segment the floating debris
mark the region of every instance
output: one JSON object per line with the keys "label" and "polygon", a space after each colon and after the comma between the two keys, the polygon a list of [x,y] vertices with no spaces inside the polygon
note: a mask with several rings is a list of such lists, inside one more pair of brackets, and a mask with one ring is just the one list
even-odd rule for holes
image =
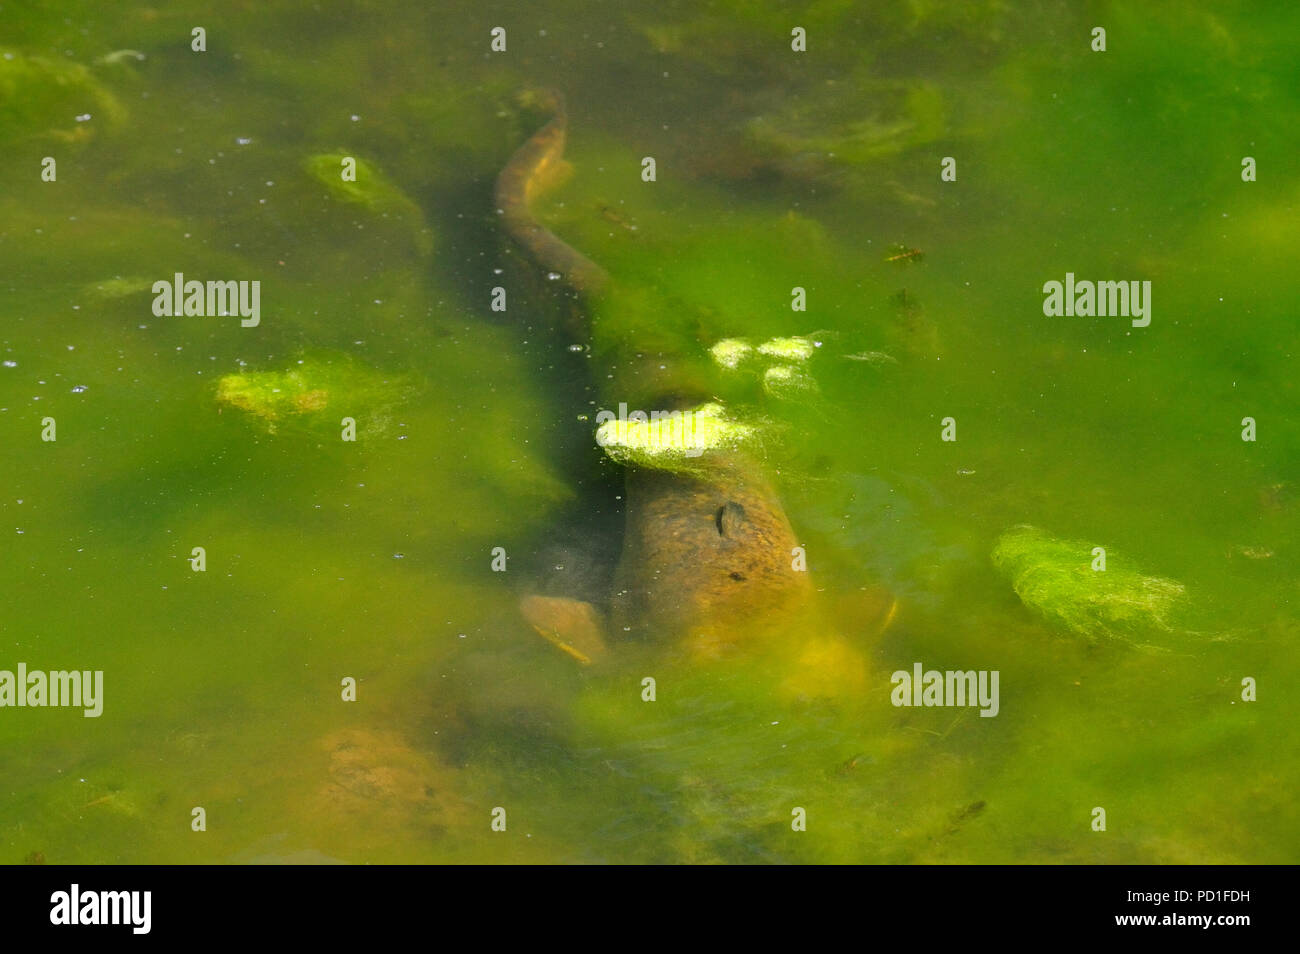
{"label": "floating debris", "polygon": [[906,264],[918,264],[924,261],[925,254],[922,250],[895,243],[890,248],[891,254],[885,258],[885,262],[896,262]]}
{"label": "floating debris", "polygon": [[1237,545],[1230,549],[1230,555],[1239,555],[1252,560],[1259,560],[1268,559],[1274,556],[1274,551],[1266,547],[1259,546]]}
{"label": "floating debris", "polygon": [[142,61],[147,58],[145,53],[131,49],[120,49],[112,52],[98,58],[95,62],[98,65],[115,65],[125,63],[131,61]]}
{"label": "floating debris", "polygon": [[879,351],[869,351],[841,356],[849,360],[866,362],[874,367],[878,367],[888,364],[898,364],[897,359],[887,353]]}

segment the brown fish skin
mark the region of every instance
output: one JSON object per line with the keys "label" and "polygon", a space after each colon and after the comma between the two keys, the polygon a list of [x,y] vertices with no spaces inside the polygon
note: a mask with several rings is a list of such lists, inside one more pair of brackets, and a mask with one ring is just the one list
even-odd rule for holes
{"label": "brown fish skin", "polygon": [[680,636],[721,646],[743,639],[758,619],[770,624],[803,606],[812,592],[807,573],[793,569],[795,536],[778,498],[754,462],[733,453],[713,461],[701,477],[637,468],[627,471],[627,522],[612,607],[616,635],[652,639]]}
{"label": "brown fish skin", "polygon": [[[693,476],[650,469],[630,468],[626,474],[627,502],[626,527],[611,606],[615,636],[657,640],[681,637],[694,652],[715,656],[761,632],[780,632],[790,614],[805,605],[812,589],[807,573],[793,570],[794,533],[779,501],[757,462],[739,453],[711,451],[699,460],[700,470]],[[533,94],[551,119],[517,150],[498,177],[495,197],[507,233],[539,266],[558,273],[582,297],[597,294],[608,285],[607,273],[537,222],[529,206],[548,174],[562,160],[567,122],[562,96],[552,90]],[[545,638],[582,662],[599,655],[574,645],[602,646],[590,633],[600,614],[579,610],[568,601],[527,596],[521,606],[527,618]],[[664,407],[688,406],[707,396],[681,393],[664,396]]]}
{"label": "brown fish skin", "polygon": [[603,269],[553,234],[534,217],[530,205],[543,183],[562,160],[567,134],[567,114],[563,97],[557,90],[543,90],[531,94],[538,105],[552,114],[550,120],[517,149],[498,176],[495,193],[496,206],[500,210],[506,232],[539,265],[562,276],[567,285],[584,294],[597,294],[607,283],[607,276]]}
{"label": "brown fish skin", "polygon": [[590,603],[564,597],[529,594],[520,601],[519,608],[521,613],[540,635],[558,649],[584,665],[589,665],[602,659],[606,652],[604,633],[605,627],[599,612]]}

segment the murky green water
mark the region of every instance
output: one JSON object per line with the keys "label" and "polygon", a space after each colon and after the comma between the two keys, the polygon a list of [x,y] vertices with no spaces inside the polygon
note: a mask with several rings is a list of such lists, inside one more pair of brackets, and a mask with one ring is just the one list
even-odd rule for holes
{"label": "murky green water", "polygon": [[[0,707],[0,860],[18,862],[443,861],[1295,862],[1297,532],[1300,528],[1294,276],[1300,101],[1294,10],[1231,4],[816,4],[796,15],[765,4],[398,3],[159,5],[7,3],[0,4],[0,212],[0,668],[104,670],[104,711]],[[843,680],[839,658],[764,649],[707,662],[667,646],[615,645],[612,663],[585,671],[540,639],[515,610],[533,567],[557,560],[600,587],[618,545],[620,483],[590,441],[594,411],[639,385],[624,359],[641,347],[683,354],[711,390],[764,432],[764,448],[820,593],[788,645],[834,643],[867,660],[865,682]],[[569,96],[571,177],[538,207],[548,224],[609,270],[615,285],[587,352],[554,330],[519,258],[504,254],[490,192],[497,170],[537,123],[513,98],[527,85],[556,85]],[[154,316],[150,284],[179,272],[198,279],[261,281],[261,319]],[[1000,672],[999,713],[891,705],[891,672],[925,668]],[[708,363],[710,343],[793,335],[821,342],[804,369],[815,386],[780,397],[761,388],[762,364],[730,372]],[[1043,316],[1043,283],[1078,279],[1151,281],[1151,320]],[[1079,552],[1064,568],[1030,552],[1031,581],[994,567],[994,546],[1024,523]],[[311,157],[358,156],[392,185],[392,194],[354,202],[312,174]],[[290,389],[274,416],[217,397],[224,377]],[[1166,618],[1122,584],[1146,578],[1182,584]],[[1089,603],[1091,547],[1105,546],[1116,602]],[[505,315],[490,311],[490,288],[504,282],[514,296]],[[490,28],[507,27],[507,52],[490,53]],[[358,441],[340,441],[341,416],[357,419]],[[1088,49],[1093,26],[1107,28],[1107,52]],[[790,50],[791,27],[807,29],[807,53]],[[882,633],[881,590],[899,602]],[[957,158],[956,182],[939,180],[943,156]],[[1258,182],[1242,182],[1242,157],[1257,159]],[[641,181],[642,157],[657,159],[657,182]],[[505,574],[490,570],[494,546],[509,554]],[[807,290],[807,311],[791,311],[792,287]]]}

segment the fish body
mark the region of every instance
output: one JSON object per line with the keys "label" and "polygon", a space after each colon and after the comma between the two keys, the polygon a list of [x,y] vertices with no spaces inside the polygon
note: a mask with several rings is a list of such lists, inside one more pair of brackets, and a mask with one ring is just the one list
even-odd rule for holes
{"label": "fish body", "polygon": [[[800,606],[812,590],[806,573],[795,569],[795,534],[776,494],[755,460],[730,449],[706,452],[689,474],[635,465],[626,469],[626,526],[609,606],[609,618],[589,604],[564,597],[529,594],[521,603],[521,613],[545,639],[581,663],[601,659],[610,627],[616,637],[659,640],[682,637],[718,646],[742,639],[752,623]],[[550,112],[549,119],[512,156],[497,178],[495,195],[505,232],[538,266],[556,274],[584,298],[599,294],[610,282],[604,270],[549,231],[532,213],[531,204],[562,160],[568,124],[563,98],[554,91],[532,93],[532,101]],[[668,405],[686,398],[665,396]]]}
{"label": "fish body", "polygon": [[495,199],[506,233],[541,267],[560,276],[571,287],[584,294],[595,294],[606,285],[607,275],[600,267],[556,236],[536,219],[531,210],[531,202],[552,177],[563,158],[567,135],[567,113],[563,97],[558,91],[546,90],[530,94],[528,98],[551,113],[550,119],[516,150],[497,177]]}
{"label": "fish body", "polygon": [[725,452],[697,476],[650,469],[630,469],[626,475],[627,509],[623,548],[615,578],[612,618],[618,634],[651,639],[681,637],[714,645],[741,641],[754,622],[779,618],[802,605],[812,592],[807,573],[796,569],[796,537],[777,495],[754,461]]}

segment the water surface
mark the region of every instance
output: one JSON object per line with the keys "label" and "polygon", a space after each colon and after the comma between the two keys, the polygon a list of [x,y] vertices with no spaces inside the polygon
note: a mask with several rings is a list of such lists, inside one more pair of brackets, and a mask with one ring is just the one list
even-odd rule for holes
{"label": "water surface", "polygon": [[[0,76],[0,317],[0,592],[0,667],[103,669],[106,701],[98,720],[69,709],[0,709],[0,859],[87,862],[729,861],[1283,863],[1296,861],[1296,542],[1300,528],[1294,279],[1300,103],[1293,10],[1201,3],[1071,4],[817,5],[795,19],[770,4],[382,3],[235,5],[217,16],[204,6],[9,3]],[[781,651],[703,665],[666,647],[621,646],[609,668],[584,673],[537,637],[514,609],[528,569],[567,552],[590,581],[607,577],[622,505],[617,472],[592,447],[590,421],[619,384],[597,349],[556,332],[523,262],[503,250],[490,195],[495,172],[536,123],[514,94],[530,84],[561,87],[570,101],[572,177],[539,206],[545,221],[610,271],[628,308],[601,316],[605,346],[676,348],[697,358],[718,394],[765,429],[765,449],[820,594],[789,644],[834,633],[868,661],[864,685],[790,695]],[[1027,608],[989,558],[1001,533],[1024,523],[1107,550],[1115,564],[1183,584],[1187,605],[1156,651],[1071,633]],[[290,415],[275,427],[216,399],[224,375],[328,367],[331,393],[355,404],[361,439],[344,444],[334,415]],[[786,335],[821,342],[806,368],[816,388],[784,399],[707,363],[712,341]],[[173,275],[262,281],[262,321],[153,315],[150,283]],[[890,673],[925,667],[1000,671],[1001,711],[892,707]],[[1065,277],[1152,282],[1152,321],[1044,317],[1042,285]],[[323,153],[363,156],[405,200],[379,210],[339,200],[304,165]],[[869,620],[880,589],[900,603],[884,633]],[[505,316],[489,310],[491,287],[519,289]],[[507,27],[508,52],[490,53],[488,29]],[[1107,27],[1108,52],[1089,50],[1089,30]],[[808,52],[790,51],[792,26],[808,29]],[[899,246],[923,251],[924,262],[888,261]],[[939,180],[943,156],[958,158],[957,182]],[[57,183],[39,180],[42,157],[57,158]],[[1258,160],[1258,182],[1241,181],[1242,156]],[[658,702],[639,699],[646,674],[658,679]],[[790,310],[791,287],[807,289],[808,311]],[[793,807],[808,810],[808,832],[790,831]],[[339,700],[344,676],[358,680],[357,702]],[[642,157],[656,157],[658,181],[640,180]],[[496,546],[511,555],[504,575],[489,568]],[[39,440],[44,416],[57,419],[57,442]],[[207,832],[191,831],[192,807],[207,809]],[[507,832],[489,829],[494,807],[507,808]],[[195,25],[207,29],[207,52],[190,50]],[[194,546],[207,549],[207,571],[190,570]]]}

